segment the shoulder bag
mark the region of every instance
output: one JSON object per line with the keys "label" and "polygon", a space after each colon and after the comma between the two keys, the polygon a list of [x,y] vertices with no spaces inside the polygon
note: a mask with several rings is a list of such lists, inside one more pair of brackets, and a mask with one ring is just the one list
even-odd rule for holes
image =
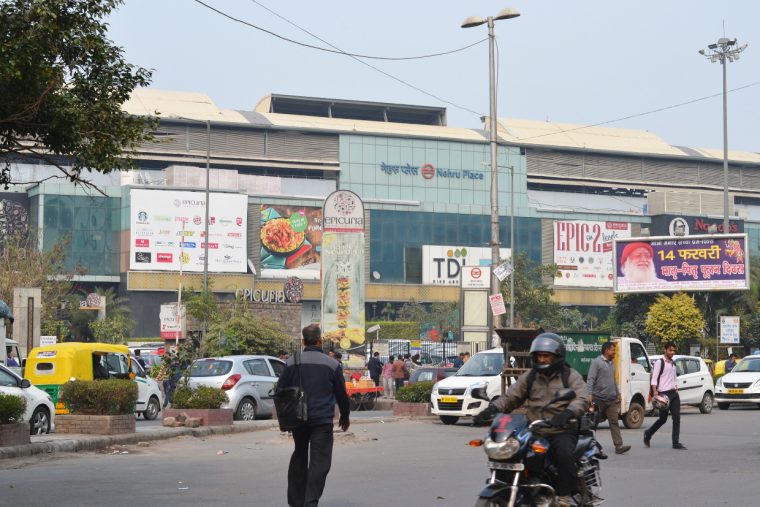
{"label": "shoulder bag", "polygon": [[291,431],[305,425],[308,419],[307,393],[303,390],[301,373],[300,368],[300,352],[296,352],[294,356],[294,362],[298,377],[298,386],[290,387],[277,387],[273,397],[280,429],[282,431]]}

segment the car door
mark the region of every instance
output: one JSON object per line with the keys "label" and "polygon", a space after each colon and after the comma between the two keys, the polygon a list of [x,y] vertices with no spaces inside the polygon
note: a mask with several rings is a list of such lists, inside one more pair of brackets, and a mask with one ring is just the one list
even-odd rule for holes
{"label": "car door", "polygon": [[265,358],[253,358],[245,361],[244,366],[246,370],[252,377],[251,381],[253,386],[257,393],[261,405],[262,413],[271,413],[273,409],[273,400],[269,393],[277,379],[272,372]]}
{"label": "car door", "polygon": [[646,400],[650,389],[650,382],[651,366],[646,351],[639,342],[630,342],[629,347],[630,357],[624,360],[630,363],[627,368],[621,368],[617,375],[622,375],[627,370],[629,373],[629,379],[630,393],[626,387],[625,379],[620,379],[619,384],[622,396],[628,397],[624,403],[628,403],[637,392]]}
{"label": "car door", "polygon": [[699,399],[701,383],[698,377],[699,373],[699,363],[693,359],[685,358],[676,358],[675,362],[677,374],[677,383],[679,395],[682,404],[689,404],[698,403]]}
{"label": "car door", "polygon": [[11,395],[18,396],[26,400],[27,404],[24,415],[24,420],[28,420],[34,407],[32,406],[20,385],[18,378],[3,368],[0,368],[0,394]]}
{"label": "car door", "polygon": [[133,375],[134,373],[134,380],[138,387],[138,398],[136,404],[136,411],[139,412],[145,409],[150,393],[149,393],[147,376],[145,372],[137,361],[133,359],[130,365],[130,370]]}

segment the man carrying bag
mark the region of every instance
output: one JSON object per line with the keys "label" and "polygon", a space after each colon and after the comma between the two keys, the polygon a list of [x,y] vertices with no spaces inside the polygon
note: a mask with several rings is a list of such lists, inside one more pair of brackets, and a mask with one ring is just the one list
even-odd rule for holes
{"label": "man carrying bag", "polygon": [[333,421],[336,402],[340,411],[339,427],[345,432],[349,427],[349,400],[345,387],[342,368],[338,362],[323,353],[321,331],[316,323],[302,329],[304,351],[288,359],[285,369],[279,378],[274,398],[279,418],[282,412],[281,429],[292,432],[295,448],[291,458],[288,473],[288,505],[294,507],[317,506],[323,491],[331,463],[333,443]]}

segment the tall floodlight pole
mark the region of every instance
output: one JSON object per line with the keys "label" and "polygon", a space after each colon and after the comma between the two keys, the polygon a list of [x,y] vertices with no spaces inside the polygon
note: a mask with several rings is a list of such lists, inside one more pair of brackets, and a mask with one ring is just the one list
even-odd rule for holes
{"label": "tall floodlight pole", "polygon": [[[495,16],[489,16],[485,19],[475,16],[468,17],[462,24],[461,28],[468,28],[487,24],[489,45],[489,75],[490,123],[490,155],[491,177],[490,199],[491,213],[491,268],[490,295],[500,294],[500,283],[494,272],[499,260],[499,248],[500,244],[499,233],[498,188],[498,152],[497,129],[497,96],[496,83],[494,22],[498,20],[515,18],[521,15],[517,10],[507,8],[502,10]],[[492,341],[497,316],[492,316],[489,320],[488,342]]]}
{"label": "tall floodlight pole", "polygon": [[206,172],[205,193],[205,231],[204,254],[204,289],[207,294],[208,292],[208,255],[209,233],[209,211],[210,205],[209,198],[210,176],[210,162],[211,140],[211,124],[210,120],[206,120],[207,134]]}
{"label": "tall floodlight pole", "polygon": [[723,234],[730,234],[729,221],[728,160],[727,108],[727,83],[726,60],[733,62],[738,59],[741,52],[747,48],[747,43],[741,46],[737,46],[737,39],[720,38],[716,43],[708,45],[708,50],[699,50],[699,53],[706,57],[713,63],[720,62],[722,66],[723,90],[722,94],[723,102],[723,192],[724,209]]}

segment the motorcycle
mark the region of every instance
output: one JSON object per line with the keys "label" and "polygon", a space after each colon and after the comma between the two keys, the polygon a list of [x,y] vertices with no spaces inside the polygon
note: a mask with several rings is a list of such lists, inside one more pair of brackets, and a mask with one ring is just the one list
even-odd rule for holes
{"label": "motorcycle", "polygon": [[[469,445],[475,447],[483,447],[488,459],[488,464],[491,474],[484,487],[480,492],[475,507],[553,507],[556,503],[556,495],[554,487],[558,473],[548,457],[550,445],[548,441],[537,434],[543,428],[552,427],[547,420],[541,419],[528,423],[526,415],[510,414],[497,414],[494,419],[484,440],[472,440]],[[579,493],[574,496],[575,504],[582,507],[601,505],[601,480],[599,459],[606,458],[597,440],[586,415],[580,423],[580,433],[575,452]],[[569,389],[561,389],[552,400],[541,408],[541,412],[553,404],[574,399],[576,393]],[[481,399],[487,399],[484,388],[475,388],[472,395]]]}

